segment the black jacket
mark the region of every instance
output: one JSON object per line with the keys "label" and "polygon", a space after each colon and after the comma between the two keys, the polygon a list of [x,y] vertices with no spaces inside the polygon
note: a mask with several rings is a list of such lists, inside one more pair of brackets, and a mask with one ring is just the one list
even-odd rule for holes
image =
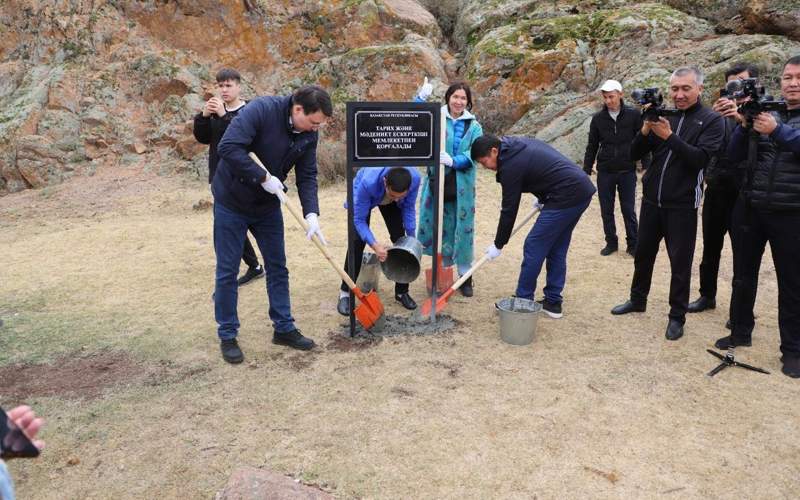
{"label": "black jacket", "polygon": [[[752,176],[751,186],[745,187],[745,195],[750,201],[753,207],[768,210],[800,210],[800,109],[790,111],[782,116],[777,116],[779,125],[770,136],[759,136],[757,155],[757,164]],[[749,145],[747,132],[741,127],[736,127],[728,148],[728,155],[735,160],[746,161]]]}
{"label": "black jacket", "polygon": [[592,117],[590,125],[588,141],[583,164],[583,170],[589,175],[592,171],[593,164],[597,159],[597,172],[627,172],[635,170],[635,164],[630,155],[630,144],[642,126],[642,119],[641,114],[637,109],[627,106],[623,102],[616,120],[611,117],[606,106]]}
{"label": "black jacket", "polygon": [[251,216],[261,216],[279,207],[280,202],[277,197],[265,191],[260,184],[265,177],[264,171],[247,155],[253,151],[273,175],[283,182],[294,167],[296,184],[304,215],[311,213],[319,214],[316,151],[319,133],[311,131],[299,133],[294,130],[290,122],[291,96],[266,96],[251,100],[231,123],[218,146],[219,161],[212,185],[215,201],[227,208]]}
{"label": "black jacket", "polygon": [[739,162],[732,161],[728,156],[726,150],[729,141],[738,122],[732,118],[725,118],[723,121],[725,125],[725,136],[724,143],[725,147],[720,154],[717,161],[707,167],[704,175],[707,189],[713,190],[736,191],[740,190],[743,184],[744,178],[744,170]]}
{"label": "black jacket", "polygon": [[244,106],[241,106],[235,110],[229,111],[221,118],[216,114],[212,114],[208,117],[204,117],[201,112],[194,117],[193,134],[198,142],[209,145],[208,171],[208,180],[209,184],[212,182],[217,166],[219,158],[217,151],[217,147],[230,123]]}
{"label": "black jacket", "polygon": [[640,159],[648,152],[653,151],[653,161],[643,177],[643,201],[664,208],[698,208],[701,202],[702,196],[704,169],[715,162],[723,147],[725,128],[722,116],[698,102],[679,115],[668,117],[673,134],[664,141],[651,132],[646,136],[638,132],[631,146],[631,156],[634,161]]}
{"label": "black jacket", "polygon": [[590,179],[583,173],[579,167],[551,146],[537,139],[518,137],[504,137],[501,141],[496,179],[502,186],[502,206],[494,244],[499,250],[508,242],[517,215],[522,193],[533,193],[543,205],[545,210],[570,208],[589,200],[596,190]]}

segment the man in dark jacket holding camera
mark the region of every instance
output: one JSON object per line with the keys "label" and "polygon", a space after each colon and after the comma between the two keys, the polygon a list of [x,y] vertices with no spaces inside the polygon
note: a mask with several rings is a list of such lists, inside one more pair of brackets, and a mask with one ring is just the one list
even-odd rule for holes
{"label": "man in dark jacket holding camera", "polygon": [[671,307],[665,337],[669,340],[676,340],[683,336],[689,297],[689,290],[697,227],[697,212],[702,196],[703,170],[715,161],[722,147],[725,133],[723,117],[700,103],[700,97],[703,87],[703,76],[699,69],[691,66],[675,70],[670,79],[670,95],[677,109],[669,118],[658,116],[652,120],[645,120],[631,147],[631,159],[638,160],[649,151],[653,151],[653,162],[643,178],[643,198],[640,215],[639,238],[634,261],[635,266],[631,289],[630,300],[612,309],[612,314],[622,314],[645,311],[655,261],[661,240],[665,239],[671,266],[671,278],[669,300]]}
{"label": "man in dark jacket holding camera", "polygon": [[[752,128],[759,134],[755,165],[750,165],[742,202],[737,205],[736,210],[744,210],[742,227],[736,229],[735,239],[738,245],[732,310],[734,314],[731,320],[733,328],[730,343],[735,346],[750,345],[750,335],[753,325],[752,312],[755,295],[752,290],[758,279],[758,271],[765,244],[770,243],[778,284],[778,317],[781,342],[783,373],[793,378],[800,378],[800,55],[787,60],[781,76],[781,88],[787,111],[778,116],[762,112],[752,120]],[[731,161],[747,161],[749,148],[749,132],[740,125],[734,130],[727,151]]]}
{"label": "man in dark jacket holding camera", "polygon": [[632,256],[637,243],[638,224],[635,209],[636,180],[635,163],[630,156],[630,146],[633,139],[642,126],[641,114],[637,109],[624,105],[622,98],[622,86],[617,80],[607,80],[600,88],[604,103],[603,109],[593,116],[590,125],[589,137],[583,164],[583,168],[587,175],[591,175],[593,165],[597,160],[597,187],[606,245],[600,252],[604,257],[618,251],[618,242],[614,214],[615,191],[619,192],[620,204],[626,231],[626,252]]}
{"label": "man in dark jacket holding camera", "polygon": [[[215,201],[214,241],[217,260],[215,299],[215,313],[223,358],[230,363],[240,363],[244,357],[236,341],[239,325],[237,310],[237,291],[236,280],[244,239],[248,230],[253,233],[264,259],[267,277],[267,291],[269,298],[269,315],[274,327],[273,343],[304,350],[314,347],[312,340],[303,336],[295,326],[290,307],[288,274],[284,244],[284,229],[280,197],[285,196],[282,182],[294,167],[298,193],[309,229],[308,238],[316,234],[323,240],[318,219],[317,170],[316,151],[319,129],[332,114],[332,103],[326,91],[316,85],[299,88],[292,96],[265,96],[251,101],[229,126],[218,148],[220,159],[212,185]],[[247,155],[254,152],[268,169],[270,177]]]}
{"label": "man in dark jacket holding camera", "polygon": [[[699,269],[700,279],[699,298],[688,305],[689,314],[716,308],[717,281],[725,234],[730,232],[733,212],[743,180],[743,170],[728,159],[727,155],[723,152],[716,163],[706,168],[705,177],[706,188],[702,214],[703,254]],[[713,110],[725,117],[726,143],[740,119],[744,119],[737,113],[737,101],[727,96],[722,96],[714,103]],[[758,70],[754,65],[747,63],[738,63],[725,72],[726,82],[758,77]]]}

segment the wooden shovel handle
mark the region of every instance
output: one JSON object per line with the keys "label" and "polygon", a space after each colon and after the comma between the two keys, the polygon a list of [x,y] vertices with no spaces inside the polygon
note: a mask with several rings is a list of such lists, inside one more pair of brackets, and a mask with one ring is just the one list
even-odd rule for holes
{"label": "wooden shovel handle", "polygon": [[[333,260],[325,245],[321,242],[315,233],[311,239],[316,246],[330,264],[339,274],[345,283],[352,289],[357,289],[356,285],[346,272],[337,264]],[[299,224],[306,233],[309,227],[307,222],[295,206],[284,196],[279,198]],[[254,152],[250,152],[249,155],[254,162],[265,171],[266,177],[267,181],[271,176],[267,169]]]}
{"label": "wooden shovel handle", "polygon": [[[452,285],[451,289],[456,290],[480,268],[484,264],[489,260],[487,255],[485,253],[473,266]],[[509,238],[513,237],[521,228],[527,224],[540,209],[537,204],[531,212],[515,225]]]}

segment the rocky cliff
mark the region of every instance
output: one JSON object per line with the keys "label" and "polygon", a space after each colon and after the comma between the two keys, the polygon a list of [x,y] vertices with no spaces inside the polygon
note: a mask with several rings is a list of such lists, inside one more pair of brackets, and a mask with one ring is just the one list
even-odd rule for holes
{"label": "rocky cliff", "polygon": [[576,160],[582,156],[589,116],[597,109],[596,87],[606,78],[619,78],[627,89],[644,85],[665,87],[670,70],[687,63],[698,64],[708,73],[707,98],[721,86],[723,69],[738,59],[756,62],[765,72],[770,91],[777,92],[775,77],[785,59],[800,52],[797,2],[731,1],[641,3],[618,0],[573,2],[521,0],[298,0],[6,0],[0,4],[0,152],[0,194],[55,184],[70,176],[91,174],[98,166],[142,164],[154,170],[204,176],[206,148],[193,141],[190,120],[213,91],[213,73],[224,65],[242,71],[246,96],[289,92],[300,84],[316,82],[330,89],[337,113],[325,132],[319,156],[324,177],[333,179],[343,168],[344,103],[350,100],[409,100],[424,75],[433,79],[436,97],[440,99],[449,81],[461,77],[472,83],[476,96],[476,113],[490,132],[535,135],[550,142]]}

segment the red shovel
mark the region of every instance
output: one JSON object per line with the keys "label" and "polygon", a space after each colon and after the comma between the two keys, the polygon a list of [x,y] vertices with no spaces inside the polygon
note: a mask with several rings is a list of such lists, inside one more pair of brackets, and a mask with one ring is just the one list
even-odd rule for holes
{"label": "red shovel", "polygon": [[[341,267],[334,262],[326,247],[315,234],[311,239],[329,263],[353,292],[360,303],[354,310],[357,321],[367,330],[381,330],[385,322],[384,313],[384,307],[375,291],[364,294]],[[308,224],[294,205],[289,202],[284,193],[280,192],[278,196],[280,200],[298,222],[304,231],[308,231]],[[249,155],[252,160],[266,172],[267,181],[271,175],[255,153],[250,151]]]}
{"label": "red shovel", "polygon": [[[462,284],[480,267],[489,260],[487,255],[484,254],[471,268],[442,295],[436,299],[435,310],[437,314],[443,310],[449,299]],[[537,204],[532,211],[519,222],[515,226],[509,238],[514,236],[525,224],[532,219],[535,214],[539,212],[540,208]],[[423,304],[421,310],[422,318],[430,315],[433,304],[432,298],[428,298]]]}

